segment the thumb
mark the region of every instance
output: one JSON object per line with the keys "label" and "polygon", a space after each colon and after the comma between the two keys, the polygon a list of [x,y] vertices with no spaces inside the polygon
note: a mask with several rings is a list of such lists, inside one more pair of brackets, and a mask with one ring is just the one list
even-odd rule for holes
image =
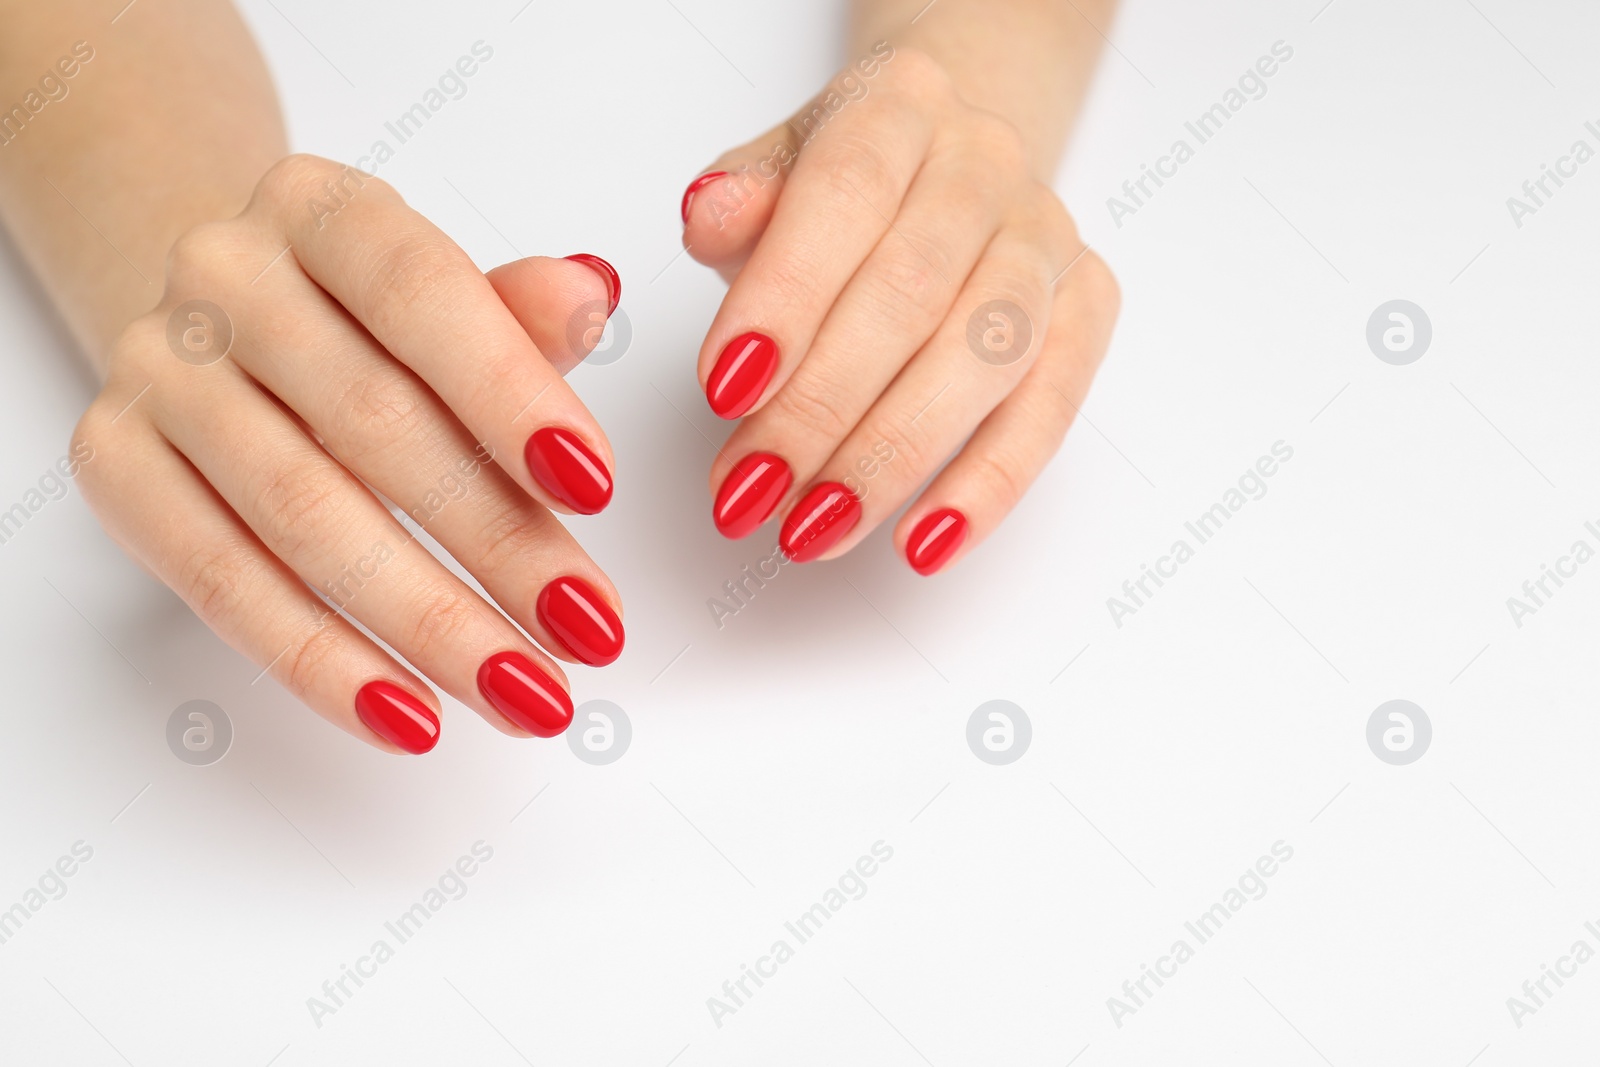
{"label": "thumb", "polygon": [[506,263],[489,271],[487,276],[498,295],[548,361],[564,376],[582,362],[602,337],[606,322],[621,299],[621,281],[616,271],[605,260],[587,253],[563,258],[531,257]]}
{"label": "thumb", "polygon": [[688,186],[682,201],[685,248],[697,262],[716,268],[730,281],[750,256],[770,220],[787,175],[797,157],[800,141],[787,121],[747,143],[727,152]]}

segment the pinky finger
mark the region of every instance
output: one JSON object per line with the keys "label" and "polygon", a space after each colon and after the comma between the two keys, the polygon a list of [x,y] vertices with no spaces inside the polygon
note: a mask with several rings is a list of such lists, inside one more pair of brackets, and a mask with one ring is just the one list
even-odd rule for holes
{"label": "pinky finger", "polygon": [[1053,456],[1075,418],[1108,346],[1121,301],[1117,285],[1108,267],[1091,251],[1072,267],[1056,292],[1050,325],[1039,358],[1015,388],[981,423],[968,442],[902,517],[893,534],[896,550],[917,573],[927,576],[944,571],[982,541],[1005,519]]}
{"label": "pinky finger", "polygon": [[[137,469],[139,477],[93,477],[83,485],[89,500],[116,541],[181,596],[206,625],[328,721],[369,744],[392,753],[422,754],[434,748],[440,733],[438,701],[429,688],[319,598],[262,545],[185,460],[157,435],[117,434],[116,451],[125,473]],[[88,418],[78,433],[106,454],[113,454]]]}

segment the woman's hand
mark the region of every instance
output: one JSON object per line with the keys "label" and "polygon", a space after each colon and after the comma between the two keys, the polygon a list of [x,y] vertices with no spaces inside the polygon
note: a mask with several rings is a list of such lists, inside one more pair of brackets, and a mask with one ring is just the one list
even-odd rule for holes
{"label": "woman's hand", "polygon": [[[78,476],[87,498],[118,542],[183,597],[204,621],[326,719],[368,742],[391,751],[426,752],[438,740],[438,701],[427,685],[356,628],[362,624],[440,687],[508,734],[551,736],[564,730],[573,712],[563,672],[518,629],[518,623],[557,658],[598,665],[616,659],[623,642],[617,593],[551,511],[598,512],[611,498],[612,457],[605,436],[560,375],[584,357],[595,331],[572,327],[613,311],[621,289],[614,270],[594,257],[522,260],[484,276],[457,246],[378,179],[325,160],[295,155],[271,168],[238,218],[193,228],[171,249],[163,303],[127,328],[112,349],[107,383],[76,429],[74,455],[93,454]],[[448,570],[391,513],[379,493],[429,533],[481,583],[491,603]]]}
{"label": "woman's hand", "polygon": [[743,537],[782,509],[780,546],[798,562],[841,556],[896,510],[954,454],[895,526],[894,545],[918,573],[935,574],[983,540],[1011,510],[1059,446],[1106,350],[1119,306],[1119,290],[1107,266],[1081,240],[1066,210],[1049,188],[1032,177],[1025,140],[1006,120],[965,103],[941,65],[921,51],[879,44],[786,123],[726,155],[692,183],[683,201],[686,246],[695,258],[722,271],[732,284],[699,353],[699,374],[714,412],[727,419],[744,417],[711,468],[715,524],[728,537]]}

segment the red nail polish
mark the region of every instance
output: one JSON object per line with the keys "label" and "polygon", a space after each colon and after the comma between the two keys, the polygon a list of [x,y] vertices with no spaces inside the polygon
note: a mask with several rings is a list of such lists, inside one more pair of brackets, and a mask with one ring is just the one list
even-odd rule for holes
{"label": "red nail polish", "polygon": [[525,459],[532,476],[557,499],[578,513],[593,514],[603,510],[611,500],[613,489],[611,474],[597,456],[572,432],[563,428],[547,427],[534,432],[525,446]]}
{"label": "red nail polish", "polygon": [[792,484],[792,471],[784,459],[770,453],[756,452],[746,456],[736,463],[720,487],[713,507],[713,520],[720,533],[731,539],[743,538],[763,524]]}
{"label": "red nail polish", "polygon": [[614,662],[621,653],[624,643],[624,631],[618,616],[590,585],[574,577],[567,576],[556,579],[545,586],[537,598],[536,612],[540,621],[560,643],[580,661],[589,666],[603,666]]}
{"label": "red nail polish", "polygon": [[774,375],[778,364],[778,346],[772,339],[758,332],[747,332],[736,337],[725,346],[709,376],[706,387],[707,398],[714,412],[723,419],[739,418],[754,405]]}
{"label": "red nail polish", "polygon": [[926,576],[936,573],[951,559],[965,541],[968,531],[968,521],[960,511],[945,507],[926,516],[915,526],[906,543],[907,561],[917,573]]}
{"label": "red nail polish", "polygon": [[795,506],[783,523],[780,535],[780,548],[791,561],[801,563],[815,560],[841,540],[859,521],[862,511],[861,503],[851,490],[838,482],[825,482],[811,489]]}
{"label": "red nail polish", "polygon": [[714,171],[701,175],[693,180],[687,188],[682,198],[681,213],[684,224],[687,223],[694,195],[707,184],[726,176],[727,172],[723,171]]}
{"label": "red nail polish", "polygon": [[563,732],[572,720],[573,708],[570,697],[562,687],[524,655],[509,651],[495,654],[483,663],[476,677],[480,692],[503,715],[514,724],[537,736],[553,737]]}
{"label": "red nail polish", "polygon": [[405,689],[386,681],[371,681],[362,686],[355,695],[355,706],[359,719],[372,731],[410,754],[422,754],[431,750],[439,738],[440,724],[433,710]]}
{"label": "red nail polish", "polygon": [[622,286],[619,274],[611,264],[599,256],[584,253],[565,256],[567,260],[577,262],[589,267],[599,274],[606,285],[608,302],[608,317],[615,311],[620,302]]}

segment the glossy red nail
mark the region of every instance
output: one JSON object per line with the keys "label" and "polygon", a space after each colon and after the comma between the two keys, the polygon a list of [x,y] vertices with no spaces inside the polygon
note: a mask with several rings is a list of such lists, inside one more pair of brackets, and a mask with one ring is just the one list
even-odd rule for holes
{"label": "glossy red nail", "polygon": [[690,183],[683,196],[681,206],[681,214],[683,222],[687,223],[694,195],[707,184],[726,176],[727,172],[723,171],[713,171],[699,176]]}
{"label": "glossy red nail", "polygon": [[709,376],[706,387],[708,402],[718,416],[725,419],[739,418],[754,405],[774,375],[778,364],[778,346],[772,339],[758,332],[747,332],[736,337],[725,346]]}
{"label": "glossy red nail", "polygon": [[772,453],[756,452],[746,456],[736,463],[719,488],[713,508],[713,521],[720,533],[731,539],[743,538],[763,524],[792,484],[792,471],[785,461]]}
{"label": "glossy red nail", "polygon": [[359,719],[375,733],[410,754],[422,754],[431,750],[439,738],[440,724],[434,712],[418,698],[398,685],[385,681],[371,681],[362,686],[355,695],[355,705]]}
{"label": "glossy red nail", "polygon": [[538,619],[553,636],[582,663],[592,666],[603,666],[614,662],[622,651],[625,638],[621,622],[616,614],[591,586],[577,578],[568,576],[556,579],[545,586],[537,598],[536,611]]}
{"label": "glossy red nail", "polygon": [[601,257],[590,254],[582,253],[563,257],[568,260],[580,263],[589,267],[600,275],[606,286],[608,302],[608,317],[615,311],[620,302],[622,288],[620,276],[613,266]]}
{"label": "glossy red nail", "polygon": [[827,482],[818,485],[805,494],[785,519],[780,534],[780,548],[790,560],[801,563],[815,560],[841,540],[858,522],[862,513],[861,503],[852,491],[838,482]]}
{"label": "glossy red nail", "polygon": [[523,654],[507,651],[491,656],[480,668],[476,679],[480,692],[508,720],[530,733],[543,737],[553,737],[563,732],[571,722],[573,709],[570,697],[562,687]]}
{"label": "glossy red nail", "polygon": [[968,531],[968,521],[960,511],[950,508],[935,510],[926,516],[915,526],[906,543],[907,561],[917,573],[926,576],[936,573],[951,559],[965,541]]}
{"label": "glossy red nail", "polygon": [[612,498],[613,484],[611,474],[597,456],[572,432],[563,428],[547,427],[534,432],[525,446],[525,459],[532,476],[559,501],[581,514],[594,514],[605,508]]}

